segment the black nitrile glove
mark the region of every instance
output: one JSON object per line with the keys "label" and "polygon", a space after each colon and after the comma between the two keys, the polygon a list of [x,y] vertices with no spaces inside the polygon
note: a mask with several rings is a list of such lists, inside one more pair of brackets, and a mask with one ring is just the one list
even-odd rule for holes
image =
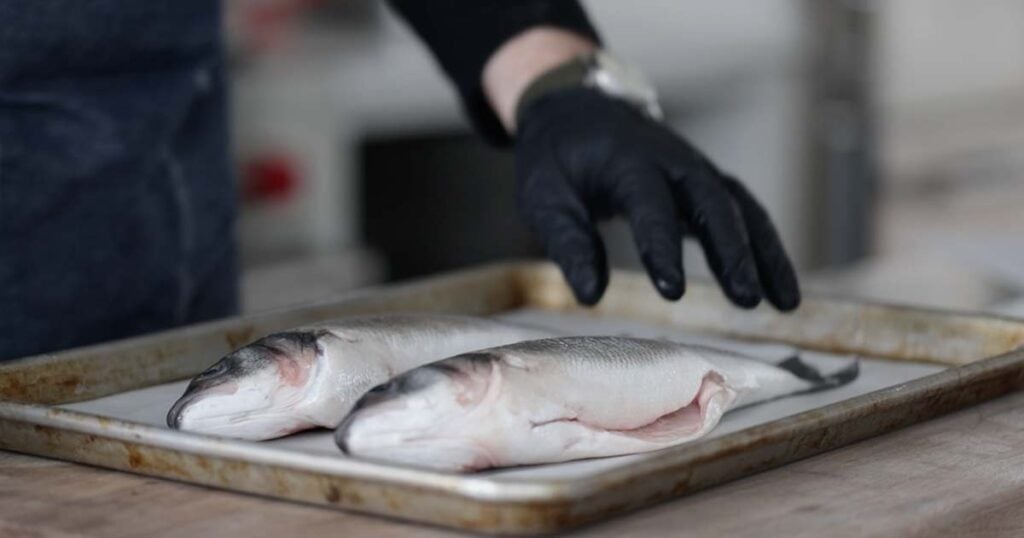
{"label": "black nitrile glove", "polygon": [[595,221],[623,214],[630,222],[641,258],[659,294],[672,301],[684,294],[681,241],[683,232],[694,234],[702,244],[711,269],[726,295],[737,305],[751,309],[765,297],[781,311],[793,310],[800,302],[800,293],[794,271],[767,213],[740,182],[718,170],[707,158],[671,130],[624,102],[593,89],[581,88],[555,90],[531,102],[519,115],[516,148],[519,206],[526,220],[541,239],[548,256],[559,265],[579,301],[590,306],[600,299],[608,283],[608,271],[603,244],[594,225]]}

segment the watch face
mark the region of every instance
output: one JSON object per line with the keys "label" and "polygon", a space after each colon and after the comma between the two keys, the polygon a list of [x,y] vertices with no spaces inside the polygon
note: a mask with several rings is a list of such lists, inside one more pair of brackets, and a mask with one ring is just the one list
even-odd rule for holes
{"label": "watch face", "polygon": [[586,84],[595,86],[608,94],[627,101],[640,108],[651,117],[658,120],[663,119],[655,88],[641,72],[620,61],[606,52],[600,51],[594,57],[594,64],[588,74]]}

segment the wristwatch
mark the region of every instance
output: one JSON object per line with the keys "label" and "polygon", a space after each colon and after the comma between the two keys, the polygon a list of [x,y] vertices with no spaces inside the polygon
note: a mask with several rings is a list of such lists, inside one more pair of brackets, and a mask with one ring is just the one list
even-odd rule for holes
{"label": "wristwatch", "polygon": [[556,90],[577,87],[593,88],[610,96],[624,101],[634,106],[653,120],[661,121],[663,116],[654,87],[643,73],[603,50],[597,51],[579,56],[542,74],[527,87],[517,105],[516,113],[517,123],[522,119],[522,115],[532,103],[544,95]]}

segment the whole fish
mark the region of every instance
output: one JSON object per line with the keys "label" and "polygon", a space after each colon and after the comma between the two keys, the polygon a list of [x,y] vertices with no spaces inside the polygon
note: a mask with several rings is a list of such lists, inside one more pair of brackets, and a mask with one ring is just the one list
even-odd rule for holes
{"label": "whole fish", "polygon": [[552,335],[541,330],[476,317],[434,314],[397,314],[349,318],[269,335],[231,353],[194,378],[167,414],[169,427],[189,431],[252,440],[265,440],[316,427],[335,428],[366,391],[400,373],[429,362],[464,352]]}
{"label": "whole fish", "polygon": [[451,471],[471,471],[495,467],[556,462],[650,451],[687,442],[707,434],[728,410],[781,397],[839,386],[858,377],[858,362],[827,378],[795,357],[775,365],[724,351],[664,341],[621,337],[566,337],[530,341],[465,354],[413,369],[376,388],[364,396],[334,434],[342,451],[360,457]]}

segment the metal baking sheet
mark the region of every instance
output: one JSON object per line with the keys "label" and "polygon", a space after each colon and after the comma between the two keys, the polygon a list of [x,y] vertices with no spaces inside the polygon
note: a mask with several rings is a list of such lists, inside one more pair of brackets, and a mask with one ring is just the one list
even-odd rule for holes
{"label": "metal baking sheet", "polygon": [[[133,340],[18,361],[0,367],[0,447],[190,482],[491,533],[540,533],[564,530],[782,464],[1024,387],[1024,323],[1017,320],[809,298],[797,314],[781,315],[766,308],[744,313],[728,306],[712,286],[693,285],[681,303],[666,303],[653,295],[643,275],[619,272],[599,309],[578,310],[555,270],[544,264],[506,264],[376,291],[321,305],[189,328]],[[392,310],[439,310],[491,315],[552,328],[566,334],[628,334],[719,345],[775,361],[799,348],[803,358],[829,371],[858,354],[862,359],[862,376],[854,383],[837,390],[783,400],[730,413],[708,438],[675,448],[640,455],[493,471],[461,476],[352,460],[340,455],[326,432],[312,432],[266,443],[232,441],[167,430],[162,423],[167,407],[182,391],[185,381],[231,348],[273,330],[345,314]]]}
{"label": "metal baking sheet", "polygon": [[[861,360],[861,373],[856,381],[839,389],[797,396],[739,410],[727,414],[708,438],[713,438],[888,387],[944,370],[943,365],[858,357],[820,352],[799,350],[802,359],[826,372],[840,369],[853,360]],[[530,309],[518,309],[498,314],[494,317],[528,325],[543,327],[561,335],[623,335],[667,339],[686,343],[707,345],[738,351],[773,364],[791,355],[799,349],[787,345],[745,342],[731,338],[715,337],[673,328],[607,316],[596,319],[586,315]],[[171,404],[183,393],[188,380],[182,380],[62,406],[61,408],[160,427],[164,427],[166,413]],[[642,454],[548,465],[541,465],[489,471],[478,474],[492,476],[500,481],[543,478],[564,479],[585,478],[605,470],[630,465],[649,456]],[[344,458],[335,445],[331,430],[317,430],[259,444],[298,452]]]}

